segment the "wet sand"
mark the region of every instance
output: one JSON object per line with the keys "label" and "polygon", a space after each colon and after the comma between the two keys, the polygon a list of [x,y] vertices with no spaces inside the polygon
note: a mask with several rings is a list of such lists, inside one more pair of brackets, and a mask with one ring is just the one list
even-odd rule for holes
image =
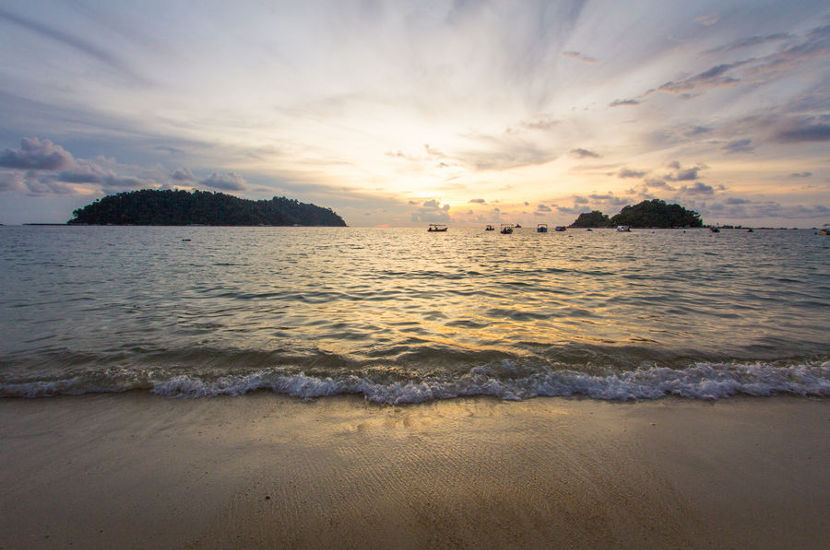
{"label": "wet sand", "polygon": [[792,398],[737,398],[713,403],[672,399],[636,404],[570,399],[537,399],[519,403],[480,398],[395,407],[370,405],[358,398],[342,397],[303,402],[266,393],[237,398],[173,399],[137,393],[29,400],[0,399],[0,548],[659,548],[823,548],[830,535],[830,401]]}

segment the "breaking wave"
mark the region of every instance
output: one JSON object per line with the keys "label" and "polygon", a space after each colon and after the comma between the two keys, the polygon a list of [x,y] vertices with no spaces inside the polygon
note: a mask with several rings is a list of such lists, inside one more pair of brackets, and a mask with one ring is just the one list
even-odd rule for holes
{"label": "breaking wave", "polygon": [[56,380],[42,380],[0,384],[0,397],[40,397],[144,390],[160,396],[194,398],[221,396],[239,396],[258,391],[269,391],[302,399],[310,399],[343,394],[357,394],[372,402],[391,405],[408,404],[463,397],[490,396],[506,400],[523,400],[537,397],[578,396],[611,401],[650,400],[673,396],[693,399],[714,400],[738,395],[765,396],[784,394],[803,396],[830,397],[830,361],[783,366],[766,363],[696,363],[685,369],[651,366],[628,371],[593,374],[571,370],[556,370],[548,367],[533,369],[519,368],[507,359],[498,364],[479,366],[460,374],[427,375],[397,380],[374,376],[367,372],[329,376],[292,372],[278,366],[247,373],[212,377],[192,374],[171,374],[163,377],[151,372],[140,375],[118,374],[87,380],[80,376]]}

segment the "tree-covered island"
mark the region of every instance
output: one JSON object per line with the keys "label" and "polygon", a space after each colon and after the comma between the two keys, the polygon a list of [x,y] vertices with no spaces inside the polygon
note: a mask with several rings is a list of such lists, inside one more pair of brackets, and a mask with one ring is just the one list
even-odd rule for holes
{"label": "tree-covered island", "polygon": [[635,205],[625,206],[617,215],[610,217],[597,210],[587,213],[580,214],[570,227],[581,228],[590,228],[609,227],[625,225],[635,228],[668,228],[691,227],[702,227],[702,220],[697,212],[688,210],[677,204],[668,204],[664,201],[659,199],[643,201]]}
{"label": "tree-covered island", "polygon": [[281,226],[346,226],[345,221],[331,209],[305,203],[283,197],[275,197],[270,200],[249,200],[217,192],[172,190],[151,190],[147,189],[109,195],[73,212],[74,217],[66,223],[71,224],[104,225],[169,225],[256,226],[260,225]]}

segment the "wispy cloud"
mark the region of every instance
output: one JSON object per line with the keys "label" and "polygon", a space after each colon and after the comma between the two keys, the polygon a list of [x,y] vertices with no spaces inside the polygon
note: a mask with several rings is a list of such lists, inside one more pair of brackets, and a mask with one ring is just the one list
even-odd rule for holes
{"label": "wispy cloud", "polygon": [[779,42],[793,38],[793,35],[789,33],[775,33],[763,36],[757,35],[739,39],[724,45],[706,51],[707,54],[722,54],[745,48],[753,47],[769,43],[774,43]]}
{"label": "wispy cloud", "polygon": [[625,179],[630,178],[640,178],[646,175],[649,172],[642,170],[638,170],[623,168],[617,173],[617,177]]}
{"label": "wispy cloud", "polygon": [[46,24],[15,14],[0,8],[0,19],[46,38],[52,40],[90,57],[123,75],[127,76],[136,83],[148,84],[147,79],[138,75],[127,66],[127,64],[109,51],[96,45],[90,41]]}
{"label": "wispy cloud", "polygon": [[609,107],[628,106],[638,105],[642,102],[637,99],[618,99],[609,103]]}
{"label": "wispy cloud", "polygon": [[753,152],[755,148],[752,144],[752,139],[746,138],[733,140],[728,143],[724,145],[722,149],[729,154],[742,153]]}
{"label": "wispy cloud", "polygon": [[592,64],[598,63],[598,60],[592,57],[583,54],[577,51],[566,51],[561,54],[564,57],[572,59],[583,63]]}
{"label": "wispy cloud", "polygon": [[729,71],[747,64],[749,61],[740,61],[729,64],[720,64],[693,76],[681,79],[677,81],[668,81],[657,88],[658,91],[676,94],[690,92],[694,90],[705,89],[735,85],[740,79],[727,75]]}
{"label": "wispy cloud", "polygon": [[570,149],[570,155],[579,158],[600,158],[601,155],[593,151],[587,149],[581,148]]}
{"label": "wispy cloud", "polygon": [[830,124],[806,122],[806,123],[797,124],[778,132],[775,138],[778,142],[785,143],[812,142],[820,142],[830,140]]}

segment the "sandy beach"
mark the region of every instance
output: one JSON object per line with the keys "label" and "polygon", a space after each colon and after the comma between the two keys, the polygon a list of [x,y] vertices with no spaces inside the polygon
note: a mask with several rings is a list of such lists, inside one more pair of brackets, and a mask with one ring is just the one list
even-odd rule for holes
{"label": "sandy beach", "polygon": [[25,400],[0,399],[0,548],[449,548],[821,548],[830,537],[830,401],[793,398],[738,398],[711,403],[673,399],[634,403],[552,398],[507,403],[491,399],[462,399],[402,407],[369,405],[359,398],[341,397],[305,402],[265,393],[238,398],[188,399],[163,398],[141,393]]}

